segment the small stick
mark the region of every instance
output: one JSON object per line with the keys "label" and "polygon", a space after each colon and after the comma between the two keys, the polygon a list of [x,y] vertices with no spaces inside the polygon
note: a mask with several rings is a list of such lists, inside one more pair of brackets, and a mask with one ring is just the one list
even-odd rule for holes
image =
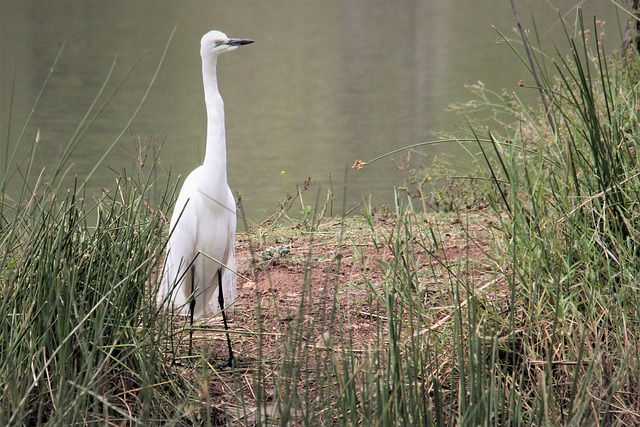
{"label": "small stick", "polygon": [[541,97],[542,102],[545,110],[545,114],[550,127],[553,134],[556,134],[556,126],[555,121],[552,115],[549,100],[540,82],[532,53],[530,49],[530,45],[523,29],[519,18],[514,0],[511,0],[511,4],[515,21],[519,32],[522,39],[525,51],[531,68],[531,72]]}

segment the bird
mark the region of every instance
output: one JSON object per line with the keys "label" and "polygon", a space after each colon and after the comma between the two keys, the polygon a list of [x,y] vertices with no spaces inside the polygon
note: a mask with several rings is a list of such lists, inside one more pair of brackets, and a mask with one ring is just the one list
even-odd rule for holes
{"label": "bird", "polygon": [[[227,165],[224,104],[218,88],[217,73],[217,59],[222,54],[255,41],[243,38],[229,38],[222,32],[214,30],[208,32],[202,37],[200,45],[207,123],[205,156],[202,164],[192,171],[184,181],[175,204],[171,219],[164,268],[158,294],[158,305],[165,308],[173,308],[180,314],[189,316],[190,323],[208,313],[221,311],[225,329],[229,354],[228,365],[232,365],[234,361],[225,307],[225,303],[232,304],[236,297],[235,256],[236,208],[235,201],[227,180]],[[189,356],[192,356],[193,330],[191,326],[189,340]]]}

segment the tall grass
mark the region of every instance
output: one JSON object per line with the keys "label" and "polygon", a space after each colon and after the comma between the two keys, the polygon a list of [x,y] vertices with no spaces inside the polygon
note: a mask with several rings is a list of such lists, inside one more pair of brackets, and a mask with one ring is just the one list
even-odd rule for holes
{"label": "tall grass", "polygon": [[[110,76],[110,72],[90,108],[63,151],[55,167],[37,172],[34,159],[39,143],[37,136],[23,164],[15,156],[17,146],[27,144],[25,135],[31,119],[29,115],[21,132],[14,136],[8,124],[4,152],[8,154],[0,178],[0,383],[0,425],[87,425],[92,424],[151,425],[164,420],[175,424],[196,422],[204,415],[190,407],[188,396],[197,395],[197,389],[186,381],[170,360],[167,343],[175,343],[167,317],[157,312],[154,295],[166,237],[164,212],[169,210],[175,195],[175,182],[157,177],[157,156],[144,168],[136,169],[131,176],[124,170],[101,195],[87,194],[85,188],[90,176],[76,180],[72,188],[64,189],[65,176],[69,169],[67,161],[93,123],[120,88],[121,82],[98,108]],[[119,141],[130,121],[118,137],[109,144],[105,156]],[[37,109],[40,97],[46,90],[46,82],[32,109]],[[154,75],[140,105],[153,84]],[[100,167],[104,157],[94,167]]]}
{"label": "tall grass", "polygon": [[[637,57],[629,56],[627,66],[621,66],[620,57],[612,58],[605,52],[600,25],[595,19],[588,29],[578,8],[573,35],[566,31],[571,53],[566,57],[559,54],[553,59],[538,57],[538,64],[549,60],[558,78],[545,74],[543,90],[551,101],[550,113],[558,128],[555,132],[537,115],[533,116],[523,108],[517,113],[518,119],[509,135],[490,135],[493,158],[486,158],[493,177],[508,183],[494,200],[495,213],[503,213],[501,226],[508,269],[505,273],[521,306],[510,309],[516,327],[526,332],[519,353],[521,371],[539,382],[529,384],[528,399],[537,414],[531,421],[548,425],[636,424],[639,420],[639,404],[638,313],[638,206],[640,169],[637,156],[640,140],[637,135],[639,102]],[[521,307],[524,312],[513,313]]]}
{"label": "tall grass", "polygon": [[[134,419],[165,411],[153,388],[168,380],[160,347],[162,335],[148,334],[148,330],[162,330],[162,324],[150,300],[153,272],[158,271],[160,249],[163,243],[163,221],[158,211],[151,212],[145,203],[146,189],[135,189],[132,180],[126,178],[119,181],[114,189],[88,208],[73,191],[61,197],[48,194],[46,200],[35,196],[2,231],[2,284],[0,369],[3,385],[2,396],[3,420],[6,425],[66,425]],[[98,219],[90,223],[87,217],[94,210]]]}

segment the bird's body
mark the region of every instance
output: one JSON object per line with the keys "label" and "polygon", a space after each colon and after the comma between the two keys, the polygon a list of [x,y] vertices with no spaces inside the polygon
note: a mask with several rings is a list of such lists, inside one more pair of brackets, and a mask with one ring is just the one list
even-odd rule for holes
{"label": "bird's body", "polygon": [[208,313],[216,314],[219,310],[217,301],[218,287],[217,274],[222,273],[223,295],[227,304],[232,304],[236,297],[235,274],[231,271],[235,270],[234,244],[236,225],[236,214],[234,198],[228,186],[222,192],[212,192],[202,186],[202,182],[215,182],[204,164],[191,172],[184,183],[176,203],[170,226],[171,236],[168,242],[164,276],[160,295],[163,299],[173,289],[171,304],[182,314],[188,314],[192,282],[194,287],[195,304],[193,315],[196,319]]}
{"label": "bird's body", "polygon": [[[219,54],[253,41],[242,39],[231,39],[219,31],[211,31],[202,38],[201,51],[204,89],[207,114],[207,134],[205,158],[203,164],[190,173],[184,182],[175,205],[170,224],[170,233],[164,270],[158,297],[159,304],[166,307],[171,306],[181,314],[191,314],[192,319],[218,312],[226,300],[226,305],[232,304],[236,297],[235,262],[234,246],[236,225],[236,208],[233,196],[227,182],[224,106],[218,90],[216,66]],[[223,289],[223,301],[219,294],[219,289]]]}

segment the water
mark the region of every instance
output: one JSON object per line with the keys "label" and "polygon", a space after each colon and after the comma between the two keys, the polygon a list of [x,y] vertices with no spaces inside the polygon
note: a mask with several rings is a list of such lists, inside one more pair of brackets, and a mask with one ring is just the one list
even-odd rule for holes
{"label": "water", "polygon": [[[171,1],[70,1],[1,0],[0,7],[0,83],[3,159],[11,110],[11,151],[63,42],[62,54],[16,153],[24,160],[39,129],[41,141],[36,152],[37,163],[51,169],[104,83],[114,62],[113,73],[96,105],[99,109],[124,78],[124,82],[84,137],[70,159],[70,176],[85,177],[108,147],[124,130],[124,135],[91,180],[90,192],[112,186],[117,172],[132,167],[137,138],[164,144],[160,154],[161,174],[185,175],[201,161],[204,148],[205,121],[198,39],[210,29],[219,29],[231,36],[252,38],[257,42],[220,58],[219,80],[226,107],[229,181],[234,193],[241,195],[249,224],[262,221],[277,208],[278,202],[310,176],[315,185],[303,195],[305,204],[312,204],[332,186],[336,194],[333,214],[348,210],[372,194],[374,204],[391,203],[394,188],[405,181],[396,164],[403,158],[400,154],[359,171],[349,169],[355,159],[367,160],[409,144],[434,139],[434,132],[450,132],[463,123],[460,117],[445,110],[451,102],[472,98],[465,86],[480,81],[498,93],[503,89],[534,101],[533,90],[517,87],[520,79],[532,84],[525,68],[508,46],[500,42],[492,25],[516,40],[509,1],[423,0],[392,2],[381,0],[276,1],[262,2],[239,0],[233,2]],[[533,4],[537,24],[546,43],[564,46],[555,9],[537,0]],[[589,0],[582,3],[588,23],[594,13],[608,22],[607,31],[614,47],[619,45],[616,9],[609,1]],[[178,26],[157,78],[144,105],[129,128],[125,127],[143,96],[174,27]],[[455,145],[433,147],[425,152],[428,159],[451,156],[464,165],[468,160]],[[518,1],[522,20],[530,27],[529,2]],[[561,13],[569,11],[576,1],[557,1]],[[302,209],[299,203],[292,208],[293,215]],[[13,106],[9,108],[13,83]]]}

